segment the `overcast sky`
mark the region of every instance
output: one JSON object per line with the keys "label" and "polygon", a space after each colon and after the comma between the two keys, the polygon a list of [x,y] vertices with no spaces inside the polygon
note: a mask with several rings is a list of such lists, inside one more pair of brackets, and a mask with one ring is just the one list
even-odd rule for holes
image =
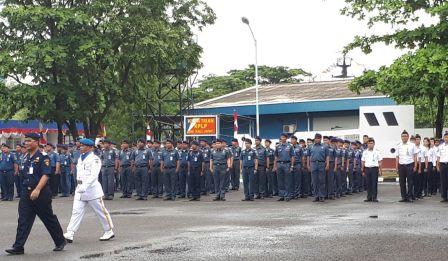
{"label": "overcast sky", "polygon": [[[318,76],[315,80],[329,80],[331,76],[340,74],[340,69],[335,69],[326,74],[321,73],[326,69],[334,64],[344,46],[352,41],[355,35],[368,35],[373,32],[380,33],[391,31],[391,25],[379,26],[369,30],[365,23],[340,15],[340,10],[344,5],[344,0],[206,0],[216,13],[217,17],[216,23],[198,34],[198,41],[204,50],[202,57],[204,67],[199,71],[200,76],[211,74],[222,75],[232,69],[241,69],[254,62],[254,46],[248,27],[241,22],[241,17],[245,16],[249,19],[258,42],[259,64],[263,65],[276,66],[284,65],[293,68],[302,68]],[[349,69],[349,74],[359,75],[364,69],[377,68],[382,65],[388,65],[403,52],[383,45],[377,45],[372,54],[365,55],[358,51],[351,52],[350,56],[354,59],[352,69]]]}

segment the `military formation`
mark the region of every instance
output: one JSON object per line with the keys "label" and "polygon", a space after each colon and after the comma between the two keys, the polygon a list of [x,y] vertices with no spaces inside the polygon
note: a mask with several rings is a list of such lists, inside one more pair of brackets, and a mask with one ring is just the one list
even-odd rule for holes
{"label": "military formation", "polygon": [[[104,200],[113,200],[118,191],[122,191],[121,198],[134,198],[138,200],[146,200],[150,198],[161,198],[171,200],[188,198],[193,201],[199,201],[201,196],[213,196],[213,201],[226,201],[225,193],[239,190],[242,176],[244,191],[243,201],[276,197],[281,201],[311,197],[317,202],[336,199],[368,190],[367,201],[377,202],[377,179],[382,173],[380,153],[374,147],[374,140],[365,135],[362,142],[344,140],[334,137],[316,135],[314,139],[299,139],[293,135],[282,134],[277,144],[273,145],[269,139],[263,140],[259,137],[244,140],[241,148],[238,140],[233,139],[229,146],[224,139],[218,139],[211,142],[204,139],[197,141],[175,141],[168,139],[162,142],[139,139],[134,145],[124,139],[119,146],[109,139],[101,140],[93,152],[101,159],[101,170],[99,178],[104,194]],[[401,143],[396,146],[397,164],[396,168],[400,178],[401,202],[409,202],[440,193],[443,201],[448,201],[446,172],[448,171],[444,140],[426,138],[422,140],[419,135],[411,136],[403,131]],[[49,183],[53,198],[57,196],[66,197],[74,194],[76,187],[76,166],[81,155],[80,142],[76,140],[75,144],[61,145],[46,144],[40,146],[40,151],[49,158],[51,172]],[[1,197],[3,201],[12,201],[15,195],[20,197],[24,173],[24,159],[27,153],[26,148],[22,145],[18,145],[13,153],[7,144],[3,144],[0,160],[0,171]],[[369,140],[373,146],[369,150]]]}

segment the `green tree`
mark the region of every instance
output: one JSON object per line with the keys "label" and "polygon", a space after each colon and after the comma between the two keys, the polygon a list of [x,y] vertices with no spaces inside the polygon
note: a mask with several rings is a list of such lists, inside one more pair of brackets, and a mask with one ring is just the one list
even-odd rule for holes
{"label": "green tree", "polygon": [[[373,45],[380,42],[402,49],[406,48],[414,51],[404,55],[398,59],[389,67],[382,67],[378,72],[368,71],[362,76],[354,80],[351,87],[354,91],[368,87],[388,95],[399,103],[410,103],[416,105],[417,123],[422,124],[428,118],[428,114],[424,115],[422,112],[435,112],[436,136],[441,137],[444,121],[444,106],[447,93],[446,76],[447,72],[446,63],[446,57],[448,45],[448,1],[442,0],[390,0],[386,1],[376,0],[367,0],[363,1],[353,0],[345,0],[347,6],[341,10],[342,14],[361,20],[367,21],[369,27],[379,24],[392,24],[396,29],[391,33],[380,35],[356,36],[353,42],[346,46],[344,51],[348,52],[355,48],[359,48],[366,53],[371,53]],[[426,17],[433,17],[435,22],[428,25],[423,24],[413,28],[409,24],[418,22]]]}
{"label": "green tree", "polygon": [[143,100],[155,95],[153,91],[158,81],[164,81],[168,71],[176,70],[179,63],[183,64],[182,74],[176,74],[176,80],[182,81],[193,69],[200,67],[199,56],[202,50],[193,39],[193,29],[201,29],[208,24],[213,23],[215,16],[213,12],[204,2],[197,0],[145,0],[129,1],[125,0],[109,1],[104,0],[88,1],[41,1],[5,0],[0,15],[0,75],[12,79],[16,82],[8,88],[3,85],[0,92],[4,101],[0,106],[0,114],[7,118],[12,117],[18,109],[27,108],[27,119],[39,119],[43,121],[56,121],[61,131],[63,123],[68,125],[73,135],[77,135],[76,122],[83,122],[87,137],[96,137],[105,118],[116,106],[139,102],[145,107]]}
{"label": "green tree", "polygon": [[[199,87],[194,90],[195,97],[195,101],[201,101],[227,94],[228,93],[243,89],[254,85],[255,68],[254,65],[250,65],[249,67],[243,70],[230,70],[227,75],[222,76],[210,75],[205,77],[200,83]],[[302,69],[293,69],[283,66],[272,67],[268,66],[259,66],[259,82],[261,85],[287,83],[297,83],[303,80],[299,77],[308,76],[312,75]]]}

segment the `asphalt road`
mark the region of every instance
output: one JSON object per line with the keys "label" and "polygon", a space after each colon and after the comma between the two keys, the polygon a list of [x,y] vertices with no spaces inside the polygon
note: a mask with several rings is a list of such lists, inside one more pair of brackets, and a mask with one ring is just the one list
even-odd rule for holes
{"label": "asphalt road", "polygon": [[[322,203],[312,203],[310,199],[302,199],[289,202],[277,202],[273,199],[266,199],[253,202],[241,202],[242,191],[229,193],[226,202],[212,202],[210,197],[203,198],[201,202],[188,202],[184,200],[169,202],[158,200],[138,201],[127,199],[118,199],[106,202],[116,227],[116,239],[109,242],[98,242],[102,233],[100,225],[92,211],[88,211],[80,230],[75,237],[75,242],[67,246],[65,251],[57,253],[52,252],[53,245],[49,235],[40,221],[36,221],[26,246],[24,256],[15,257],[0,253],[0,260],[182,260],[362,260],[446,260],[448,256],[448,204],[440,203],[440,196],[425,199],[412,203],[398,203],[399,195],[398,184],[380,184],[379,203],[363,203],[365,194],[358,194],[339,200]],[[10,247],[14,239],[17,220],[17,202],[0,202],[0,247],[4,249]],[[61,198],[54,200],[53,206],[65,231],[71,212],[71,199]]]}

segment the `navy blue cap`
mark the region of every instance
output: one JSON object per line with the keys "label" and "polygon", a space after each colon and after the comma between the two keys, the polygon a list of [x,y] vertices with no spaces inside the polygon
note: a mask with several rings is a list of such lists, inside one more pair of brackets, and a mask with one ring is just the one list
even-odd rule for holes
{"label": "navy blue cap", "polygon": [[339,140],[336,138],[332,137],[330,140],[330,142],[336,142]]}
{"label": "navy blue cap", "polygon": [[260,136],[256,136],[255,139],[256,140],[261,141],[262,140]]}
{"label": "navy blue cap", "polygon": [[154,140],[154,143],[159,144],[160,144],[162,143],[158,140]]}
{"label": "navy blue cap", "polygon": [[183,144],[189,145],[189,142],[186,140],[182,141]]}
{"label": "navy blue cap", "polygon": [[221,139],[216,139],[215,144],[217,142],[222,143],[224,141]]}
{"label": "navy blue cap", "polygon": [[233,140],[232,138],[232,142],[238,142],[238,139],[234,138]]}
{"label": "navy blue cap", "polygon": [[281,138],[283,136],[287,138],[288,136],[288,134],[286,133],[281,133],[280,136]]}
{"label": "navy blue cap", "polygon": [[289,138],[293,139],[296,139],[297,141],[297,137],[294,135],[293,135]]}
{"label": "navy blue cap", "polygon": [[271,143],[273,142],[269,139],[266,139],[265,142],[267,142]]}
{"label": "navy blue cap", "polygon": [[107,143],[112,144],[111,140],[107,139],[103,139],[102,141],[103,143]]}
{"label": "navy blue cap", "polygon": [[122,144],[129,144],[129,141],[127,139],[123,139],[125,140],[122,140]]}
{"label": "navy blue cap", "polygon": [[311,138],[307,138],[307,141],[313,141],[313,139]]}
{"label": "navy blue cap", "polygon": [[149,144],[153,144],[153,141],[149,140],[145,141]]}
{"label": "navy blue cap", "polygon": [[173,144],[173,140],[169,139],[165,139],[167,140],[164,142],[168,142],[172,144]]}
{"label": "navy blue cap", "polygon": [[191,143],[191,145],[197,145],[198,147],[199,143],[199,142],[195,140],[194,139]]}
{"label": "navy blue cap", "polygon": [[246,138],[245,141],[246,142],[252,144],[252,140],[250,138]]}
{"label": "navy blue cap", "polygon": [[315,136],[315,138],[322,138],[322,135],[320,133],[316,133]]}
{"label": "navy blue cap", "polygon": [[300,139],[299,142],[301,143],[305,143],[305,140],[304,139]]}
{"label": "navy blue cap", "polygon": [[350,141],[348,140],[344,140],[344,143],[350,143]]}
{"label": "navy blue cap", "polygon": [[146,139],[144,138],[139,138],[137,141],[137,142],[146,143]]}
{"label": "navy blue cap", "polygon": [[85,138],[84,138],[79,141],[79,142],[84,145],[87,146],[93,147],[95,144],[93,140]]}
{"label": "navy blue cap", "polygon": [[25,138],[29,138],[34,140],[39,141],[40,137],[41,137],[40,134],[36,133],[26,133],[25,136]]}

